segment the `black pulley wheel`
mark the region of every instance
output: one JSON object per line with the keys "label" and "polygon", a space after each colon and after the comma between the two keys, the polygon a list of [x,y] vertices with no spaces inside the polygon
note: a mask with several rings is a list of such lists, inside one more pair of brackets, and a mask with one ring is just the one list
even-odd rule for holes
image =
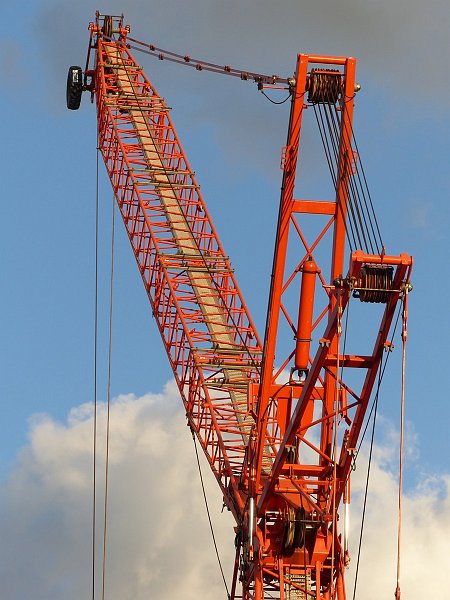
{"label": "black pulley wheel", "polygon": [[71,110],[76,110],[80,107],[82,91],[83,91],[83,75],[81,67],[77,66],[71,66],[68,71],[67,86],[66,96],[67,104],[67,108]]}

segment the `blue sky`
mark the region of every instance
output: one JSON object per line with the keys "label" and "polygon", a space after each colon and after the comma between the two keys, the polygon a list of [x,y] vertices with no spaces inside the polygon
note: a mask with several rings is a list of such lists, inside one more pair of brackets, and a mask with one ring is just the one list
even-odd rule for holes
{"label": "blue sky", "polygon": [[[252,3],[234,3],[227,12],[220,3],[204,12],[200,1],[169,16],[169,8],[136,2],[122,8],[135,36],[194,56],[284,75],[293,72],[297,50],[356,54],[362,90],[357,98],[356,133],[388,252],[405,251],[415,256],[408,356],[408,415],[419,435],[422,459],[430,468],[445,468],[449,451],[446,431],[450,410],[438,378],[445,370],[449,316],[446,310],[449,218],[448,131],[449,118],[446,109],[448,78],[439,67],[439,27],[434,30],[433,63],[425,60],[430,40],[425,27],[414,29],[421,16],[407,18],[403,29],[396,29],[399,7],[345,2],[334,20],[308,2],[296,9],[286,2],[286,14],[271,11],[268,2],[251,12]],[[96,10],[94,3],[34,2],[25,10],[6,8],[7,31],[2,42],[2,93],[4,156],[2,163],[2,278],[4,285],[2,321],[3,406],[1,471],[5,470],[26,438],[27,419],[36,412],[47,412],[61,419],[69,408],[92,397],[93,221],[95,192],[95,113],[85,94],[80,112],[67,112],[64,105],[66,69],[69,64],[84,64],[88,38],[87,25]],[[188,156],[202,186],[202,191],[261,332],[266,308],[260,298],[266,293],[280,179],[279,154],[284,142],[288,108],[271,106],[251,85],[141,58],[147,72],[173,109],[172,115]],[[126,240],[119,229],[114,349],[113,393],[157,391],[170,376]],[[101,166],[100,183],[104,239],[103,248],[105,282],[111,194]],[[371,8],[378,32],[362,19]],[[197,5],[201,19],[193,23]],[[307,150],[300,159],[308,166]],[[349,24],[342,20],[347,9]]]}
{"label": "blue sky", "polygon": [[[361,91],[357,97],[355,131],[388,253],[409,252],[415,259],[410,311],[407,371],[407,420],[417,454],[407,480],[412,487],[420,475],[448,474],[450,405],[438,379],[446,372],[450,329],[448,294],[450,176],[448,168],[449,144],[448,5],[437,0],[426,4],[396,0],[378,2],[350,0],[330,3],[323,0],[293,2],[193,0],[189,3],[128,1],[107,3],[110,11],[124,12],[134,37],[192,56],[268,73],[291,74],[299,51],[357,56]],[[92,400],[94,268],[95,139],[96,131],[95,111],[86,94],[79,112],[68,112],[65,107],[65,83],[69,64],[84,64],[88,40],[87,26],[99,6],[89,0],[75,2],[35,1],[3,8],[4,33],[0,42],[0,100],[2,123],[0,270],[2,294],[0,362],[1,366],[0,475],[7,480],[28,443],[32,425],[43,412],[56,421],[64,421],[70,409]],[[281,175],[278,165],[287,125],[288,108],[271,106],[252,85],[141,58],[147,74],[173,109],[172,116],[211,213],[260,333],[263,329],[269,274]],[[118,227],[117,242],[112,395],[160,393],[171,375],[126,238]],[[100,164],[101,251],[100,398],[105,399],[108,249],[112,194]],[[386,417],[396,419],[398,364],[385,387],[381,410]],[[301,159],[307,174],[310,159],[306,150]],[[318,151],[317,141],[310,138],[312,154]]]}

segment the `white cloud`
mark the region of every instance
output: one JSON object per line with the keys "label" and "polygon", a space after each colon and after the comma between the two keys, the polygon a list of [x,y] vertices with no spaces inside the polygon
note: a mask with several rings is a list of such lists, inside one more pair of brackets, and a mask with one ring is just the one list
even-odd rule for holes
{"label": "white cloud", "polygon": [[[450,572],[445,568],[450,532],[450,477],[449,473],[411,476],[419,465],[418,461],[417,436],[407,423],[405,446],[405,480],[418,479],[418,483],[405,486],[403,495],[401,557],[401,584],[402,598],[413,600],[440,596],[450,583]],[[361,600],[377,600],[383,597],[393,597],[396,583],[398,492],[398,436],[395,442],[393,425],[382,418],[382,424],[386,434],[381,445],[375,448],[371,469],[369,490],[356,597]],[[357,548],[363,496],[366,478],[366,467],[361,463],[353,478],[351,549],[352,558],[346,587],[353,593],[354,574],[357,560]],[[366,457],[361,457],[363,464]]]}
{"label": "white cloud", "polygon": [[[110,470],[107,569],[107,599],[144,600],[150,595],[160,598],[218,598],[224,593],[206,519],[192,441],[174,386],[170,383],[162,394],[149,394],[137,399],[133,395],[121,396],[114,401],[111,413]],[[0,554],[0,578],[2,582],[2,600],[76,599],[89,597],[91,562],[92,468],[92,408],[84,404],[71,412],[65,425],[43,416],[33,420],[29,444],[22,452],[12,470],[9,481],[3,486],[0,519],[3,533]],[[222,546],[232,551],[233,533],[226,514],[220,517],[221,497],[204,472],[210,492],[211,510],[215,513],[216,533]],[[102,498],[98,497],[98,583],[101,579]],[[99,464],[103,464],[104,430],[99,431]],[[99,495],[103,487],[103,467],[98,466]],[[99,423],[105,422],[105,408],[102,404],[99,413]]]}
{"label": "white cloud", "polygon": [[[143,600],[153,596],[163,600],[176,597],[213,599],[223,597],[224,593],[206,518],[192,442],[174,384],[170,382],[161,394],[148,394],[138,399],[131,394],[114,399],[111,415],[110,492],[107,565],[107,600]],[[19,455],[8,480],[1,488],[0,519],[2,534],[0,552],[0,578],[2,582],[2,600],[61,600],[73,600],[89,596],[91,581],[92,407],[85,404],[73,409],[64,424],[45,416],[35,417],[31,424],[29,445]],[[416,600],[440,594],[448,585],[448,571],[445,567],[450,525],[450,475],[428,477],[405,496],[402,589],[405,599]],[[396,479],[388,465],[394,458],[382,447],[375,452],[358,587],[358,600],[369,600],[392,596],[395,585]],[[220,514],[221,496],[206,467],[204,468],[213,519],[227,578],[231,575],[234,554],[232,520],[227,513]],[[352,589],[352,574],[356,561],[357,519],[364,482],[364,467],[354,475],[352,511],[353,527],[352,560],[347,587]],[[99,415],[99,464],[103,462],[105,406],[101,405]],[[101,567],[102,498],[98,497],[98,544],[97,567]],[[103,489],[103,468],[98,469],[99,492]]]}

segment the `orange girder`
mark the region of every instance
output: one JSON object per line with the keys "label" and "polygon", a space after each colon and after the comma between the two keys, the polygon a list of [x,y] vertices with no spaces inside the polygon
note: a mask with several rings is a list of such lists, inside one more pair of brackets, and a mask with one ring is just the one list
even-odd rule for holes
{"label": "orange girder", "polygon": [[[355,59],[301,54],[297,60],[287,144],[283,157],[283,181],[264,344],[262,346],[201,196],[196,179],[183,152],[165,104],[126,47],[127,30],[118,18],[107,36],[102,29],[102,15],[91,26],[90,51],[95,49],[95,68],[86,72],[97,104],[99,145],[160,333],[176,379],[190,425],[197,436],[225,497],[224,501],[236,519],[236,558],[231,597],[258,600],[268,597],[290,600],[345,600],[344,569],[347,560],[337,522],[339,505],[343,497],[348,501],[350,471],[396,308],[408,283],[413,260],[408,255],[388,256],[356,248],[347,256],[347,221],[350,189],[355,166],[352,125],[355,89]],[[342,86],[339,102],[334,199],[294,199],[301,128],[305,109],[312,107],[306,97],[313,67],[337,70]],[[365,264],[390,265],[394,270],[391,292],[381,311],[380,322],[369,351],[347,353],[342,343],[342,321]],[[309,214],[323,220],[320,231],[308,242],[302,219]],[[292,332],[293,342],[281,340],[282,325]],[[300,301],[300,281],[303,275],[308,286]],[[347,276],[343,275],[346,257],[350,264]],[[287,381],[278,381],[284,370],[288,372]],[[242,595],[237,593],[237,580],[242,581]],[[328,239],[328,253],[319,250]]]}

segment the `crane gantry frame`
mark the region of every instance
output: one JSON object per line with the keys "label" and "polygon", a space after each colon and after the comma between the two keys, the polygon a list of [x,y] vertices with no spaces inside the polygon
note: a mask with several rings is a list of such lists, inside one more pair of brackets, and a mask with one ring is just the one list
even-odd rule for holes
{"label": "crane gantry frame", "polygon": [[[269,595],[282,600],[345,600],[344,570],[348,558],[338,523],[338,506],[349,501],[350,473],[369,401],[373,390],[397,305],[408,295],[412,259],[409,255],[388,256],[381,245],[367,243],[371,231],[358,232],[371,219],[370,209],[357,202],[361,180],[353,132],[356,60],[352,58],[298,54],[295,77],[287,83],[292,98],[287,142],[282,159],[283,179],[264,344],[259,338],[240,291],[170,117],[168,108],[130,52],[123,18],[97,14],[90,26],[90,42],[83,83],[79,81],[80,68],[72,68],[68,96],[69,108],[77,108],[82,89],[90,91],[97,104],[98,142],[147,294],[192,428],[200,443],[236,523],[236,560],[230,596],[234,598],[261,600]],[[328,155],[335,195],[331,200],[299,199],[295,197],[302,118],[308,107],[313,107],[325,133],[324,118],[329,124]],[[346,353],[343,318],[354,295],[363,302],[381,304],[380,321],[370,353]],[[322,222],[319,232],[308,242],[302,219],[313,215]],[[350,249],[348,271],[344,277],[344,264],[350,237],[361,243]],[[292,332],[293,343],[279,343],[283,327]],[[328,239],[326,261],[318,249]]]}

